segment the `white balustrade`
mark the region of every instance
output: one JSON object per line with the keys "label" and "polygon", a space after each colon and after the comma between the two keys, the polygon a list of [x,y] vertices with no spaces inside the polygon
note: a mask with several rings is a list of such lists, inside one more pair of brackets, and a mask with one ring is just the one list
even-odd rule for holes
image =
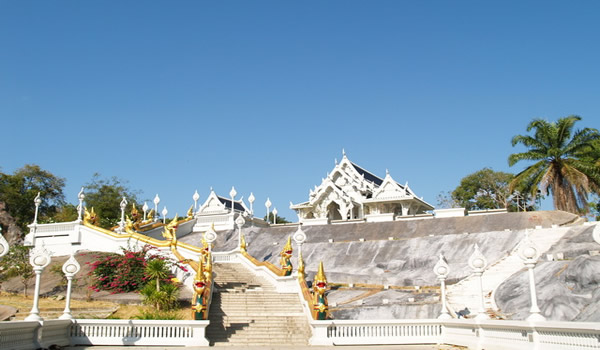
{"label": "white balustrade", "polygon": [[43,224],[37,224],[36,228],[35,237],[51,236],[55,235],[59,233],[66,235],[70,234],[80,223],[76,221],[72,222],[61,223]]}
{"label": "white balustrade", "polygon": [[178,320],[75,320],[70,330],[71,343],[83,345],[141,345],[164,346],[208,346],[209,344],[205,336],[205,329],[210,321]]}

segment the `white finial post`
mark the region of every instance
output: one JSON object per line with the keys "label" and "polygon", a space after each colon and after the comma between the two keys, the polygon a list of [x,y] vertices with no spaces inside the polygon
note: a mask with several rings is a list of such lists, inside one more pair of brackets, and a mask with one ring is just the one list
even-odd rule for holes
{"label": "white finial post", "polygon": [[1,233],[2,230],[0,226],[0,258],[8,254],[9,250],[9,245],[8,243]]}
{"label": "white finial post", "polygon": [[121,219],[119,223],[119,231],[121,234],[124,230],[125,226],[125,210],[127,203],[127,201],[125,197],[123,197],[121,202],[120,203],[121,215]]}
{"label": "white finial post", "polygon": [[269,198],[268,197],[265,203],[266,209],[267,207],[267,211],[266,220],[268,224],[269,222],[270,208],[272,204]]}
{"label": "white finial post", "polygon": [[342,152],[343,158],[346,158],[346,153],[344,148],[342,148]]}
{"label": "white finial post", "polygon": [[160,199],[158,195],[157,193],[153,201],[154,205],[154,220],[156,223],[159,219],[158,210],[158,204],[160,203]]}
{"label": "white finial post", "polygon": [[78,212],[78,216],[77,221],[81,221],[82,220],[83,212],[83,202],[85,198],[84,189],[84,187],[81,187],[81,189],[79,193],[78,192],[78,197],[79,203],[77,208]]}
{"label": "white finial post", "polygon": [[253,216],[253,203],[255,200],[255,198],[252,192],[251,191],[250,197],[249,195],[248,200],[250,204],[250,212]]}
{"label": "white finial post", "polygon": [[539,250],[535,245],[535,243],[530,239],[528,230],[526,230],[526,235],[522,242],[518,252],[519,257],[523,260],[525,266],[527,267],[528,271],[530,290],[530,297],[531,301],[530,316],[526,319],[529,321],[546,321],[545,317],[542,315],[537,303],[537,297],[535,283],[534,268],[540,255]]}
{"label": "white finial post", "polygon": [[229,193],[231,197],[231,210],[232,216],[234,213],[234,199],[237,194],[237,192],[233,186],[230,192]]}
{"label": "white finial post", "polygon": [[166,216],[168,213],[167,207],[165,205],[162,211],[163,220],[163,224],[166,224]]}
{"label": "white finial post", "polygon": [[194,211],[198,210],[197,209],[197,203],[200,197],[200,196],[197,190],[196,189],[194,195],[193,193],[194,207]]}
{"label": "white finial post", "polygon": [[209,229],[204,233],[204,238],[205,240],[208,244],[209,252],[213,251],[212,250],[212,244],[217,238],[217,234],[215,230],[214,229],[214,222]]}
{"label": "white finial post", "polygon": [[36,225],[37,225],[37,221],[39,209],[40,204],[41,206],[42,201],[40,197],[40,192],[38,192],[38,193],[34,199],[35,209],[34,219],[33,224]]}
{"label": "white finial post", "polygon": [[277,224],[277,214],[278,212],[276,208],[274,208],[272,212],[273,214],[273,218],[274,224]]}
{"label": "white finial post", "polygon": [[149,208],[146,201],[145,203],[144,201],[144,204],[142,208],[143,212],[143,221],[146,221],[147,217],[147,212]]}
{"label": "white finial post", "polygon": [[51,260],[51,257],[48,251],[42,246],[42,247],[38,249],[34,249],[30,252],[30,256],[29,261],[33,268],[35,275],[35,284],[33,306],[31,310],[29,315],[24,319],[27,321],[40,321],[44,319],[39,315],[39,295],[40,287],[41,275],[45,267],[48,266]]}
{"label": "white finial post", "polygon": [[484,304],[484,299],[482,281],[482,275],[487,265],[487,261],[480,251],[478,246],[479,245],[475,244],[474,251],[470,257],[468,262],[469,266],[474,270],[475,277],[476,275],[479,280],[479,289],[480,303],[478,313],[475,319],[489,319],[489,316],[486,314]]}
{"label": "white finial post", "polygon": [[445,280],[450,272],[449,267],[444,258],[442,254],[440,254],[439,259],[435,266],[433,270],[441,284],[440,288],[442,305],[441,312],[437,319],[450,319],[453,317],[448,313],[446,301]]}
{"label": "white finial post", "polygon": [[301,227],[301,225],[299,225],[297,230],[293,235],[292,237],[294,240],[298,245],[299,257],[302,255],[302,245],[306,240],[307,236],[306,235],[303,231]]}
{"label": "white finial post", "polygon": [[240,214],[235,221],[236,226],[237,224],[238,230],[238,249],[240,249],[241,244],[241,240],[242,228],[245,223],[245,219],[244,219],[242,214]]}
{"label": "white finial post", "polygon": [[72,280],[75,274],[77,274],[80,270],[80,266],[76,259],[75,259],[74,255],[70,255],[72,256],[63,264],[62,270],[65,275],[67,279],[67,285],[66,302],[64,311],[62,316],[59,317],[59,319],[73,319],[70,308],[71,293],[72,285]]}

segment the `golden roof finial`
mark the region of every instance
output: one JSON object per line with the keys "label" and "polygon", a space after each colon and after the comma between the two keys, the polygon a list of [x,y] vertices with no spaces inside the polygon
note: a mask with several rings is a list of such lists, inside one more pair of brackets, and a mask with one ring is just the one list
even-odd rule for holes
{"label": "golden roof finial", "polygon": [[193,216],[194,212],[194,205],[191,205],[191,206],[187,212],[187,217],[190,218]]}

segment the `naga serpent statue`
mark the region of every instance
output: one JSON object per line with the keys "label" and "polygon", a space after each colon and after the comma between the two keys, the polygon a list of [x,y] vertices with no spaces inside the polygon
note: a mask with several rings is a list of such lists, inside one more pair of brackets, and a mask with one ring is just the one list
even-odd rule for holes
{"label": "naga serpent statue", "polygon": [[313,310],[315,314],[314,318],[317,320],[323,320],[327,319],[328,313],[328,305],[327,298],[325,294],[326,290],[328,289],[326,276],[325,275],[323,266],[323,262],[320,262],[318,272],[313,281]]}
{"label": "naga serpent statue", "polygon": [[178,224],[178,216],[176,215],[174,219],[164,227],[163,237],[170,241],[170,248],[173,254],[182,262],[190,266],[196,273],[193,284],[193,288],[194,292],[192,300],[192,318],[195,320],[202,320],[207,319],[207,308],[211,292],[212,276],[212,257],[207,243],[203,239],[203,248],[197,262],[187,259],[178,252],[177,247],[177,243],[176,232]]}
{"label": "naga serpent statue", "polygon": [[292,273],[293,267],[291,261],[292,253],[293,251],[291,243],[291,235],[288,239],[286,244],[280,254],[281,258],[280,259],[280,264],[283,271],[283,276],[290,276]]}

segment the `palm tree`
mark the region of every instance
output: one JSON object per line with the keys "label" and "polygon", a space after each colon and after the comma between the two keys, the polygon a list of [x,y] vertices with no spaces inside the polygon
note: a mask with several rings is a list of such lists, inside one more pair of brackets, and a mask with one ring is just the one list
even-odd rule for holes
{"label": "palm tree", "polygon": [[161,259],[155,259],[148,261],[147,265],[145,269],[145,274],[149,277],[156,280],[156,291],[159,292],[160,290],[160,280],[168,277],[169,273],[167,265],[165,261]]}
{"label": "palm tree", "polygon": [[577,214],[587,211],[587,197],[590,192],[600,193],[600,167],[598,161],[600,134],[597,129],[587,128],[573,131],[574,124],[582,118],[578,116],[569,116],[552,123],[538,118],[531,121],[527,127],[527,131],[535,130],[533,136],[525,135],[518,135],[513,137],[512,142],[513,147],[520,143],[528,149],[526,152],[511,154],[508,159],[510,167],[521,160],[536,161],[517,175],[509,186],[511,193],[515,188],[535,196],[538,187],[546,195],[552,193],[555,210],[561,210]]}

